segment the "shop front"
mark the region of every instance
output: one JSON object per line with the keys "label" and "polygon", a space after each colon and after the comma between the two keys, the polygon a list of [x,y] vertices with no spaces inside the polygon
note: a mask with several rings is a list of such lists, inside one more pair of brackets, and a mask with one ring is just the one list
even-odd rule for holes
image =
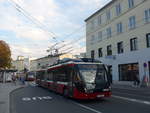
{"label": "shop front", "polygon": [[122,64],[118,66],[119,72],[119,81],[134,81],[135,76],[137,76],[139,79],[139,64],[137,63],[131,63],[129,64]]}

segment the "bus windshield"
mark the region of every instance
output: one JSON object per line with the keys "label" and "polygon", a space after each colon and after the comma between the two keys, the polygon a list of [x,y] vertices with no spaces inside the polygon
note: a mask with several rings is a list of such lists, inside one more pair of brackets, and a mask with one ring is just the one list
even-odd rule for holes
{"label": "bus windshield", "polygon": [[105,69],[103,65],[99,64],[79,64],[78,66],[79,72],[83,79],[86,84],[86,87],[87,85],[88,89],[92,89],[96,87],[94,86],[97,84],[102,84],[107,82],[106,70]]}

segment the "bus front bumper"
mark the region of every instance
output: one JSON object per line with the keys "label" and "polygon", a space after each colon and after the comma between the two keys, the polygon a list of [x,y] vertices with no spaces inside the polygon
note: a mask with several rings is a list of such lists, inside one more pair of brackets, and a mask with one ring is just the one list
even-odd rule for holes
{"label": "bus front bumper", "polygon": [[94,99],[107,97],[111,97],[112,93],[111,91],[95,92],[93,93],[86,93],[80,92],[76,90],[74,93],[74,96],[73,97],[77,99]]}

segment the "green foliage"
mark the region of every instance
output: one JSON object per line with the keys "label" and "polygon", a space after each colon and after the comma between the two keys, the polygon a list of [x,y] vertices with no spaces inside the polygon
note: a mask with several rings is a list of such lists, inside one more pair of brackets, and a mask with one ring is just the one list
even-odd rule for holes
{"label": "green foliage", "polygon": [[11,52],[9,47],[7,43],[1,40],[0,41],[0,69],[3,69],[10,68],[11,64]]}

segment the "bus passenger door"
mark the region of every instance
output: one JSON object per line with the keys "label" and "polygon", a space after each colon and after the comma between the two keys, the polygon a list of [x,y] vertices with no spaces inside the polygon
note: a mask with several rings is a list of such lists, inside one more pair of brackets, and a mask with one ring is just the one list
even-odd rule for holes
{"label": "bus passenger door", "polygon": [[69,96],[71,96],[72,98],[73,94],[73,73],[74,73],[72,68],[69,68],[67,72],[68,78],[68,90]]}
{"label": "bus passenger door", "polygon": [[56,77],[57,73],[56,71],[57,70],[53,71],[53,86],[52,90],[55,91],[57,91],[57,75]]}

